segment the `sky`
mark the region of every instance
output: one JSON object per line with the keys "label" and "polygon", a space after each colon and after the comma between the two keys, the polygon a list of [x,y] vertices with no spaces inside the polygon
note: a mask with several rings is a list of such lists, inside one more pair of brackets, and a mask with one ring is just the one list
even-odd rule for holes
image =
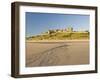
{"label": "sky", "polygon": [[31,12],[27,12],[25,13],[26,21],[25,19],[26,23],[26,36],[30,36],[42,34],[40,33],[45,32],[49,30],[56,29],[66,29],[68,27],[73,27],[74,32],[75,31],[77,31],[81,30],[79,31],[89,30],[90,23],[89,23],[90,21],[89,20],[90,16],[88,15],[71,14],[64,14],[50,13],[37,13]]}

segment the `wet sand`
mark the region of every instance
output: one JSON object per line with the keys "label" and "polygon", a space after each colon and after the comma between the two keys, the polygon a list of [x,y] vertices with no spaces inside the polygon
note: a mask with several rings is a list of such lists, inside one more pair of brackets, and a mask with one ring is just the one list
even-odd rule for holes
{"label": "wet sand", "polygon": [[89,64],[89,41],[66,41],[62,42],[26,42],[26,67],[46,66],[51,66],[66,65],[76,65],[85,64]]}

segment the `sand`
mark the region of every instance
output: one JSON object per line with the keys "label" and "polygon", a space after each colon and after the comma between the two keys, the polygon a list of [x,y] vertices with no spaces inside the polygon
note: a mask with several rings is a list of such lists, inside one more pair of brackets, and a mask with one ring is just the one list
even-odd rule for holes
{"label": "sand", "polygon": [[51,66],[66,65],[76,65],[89,64],[89,42],[88,40],[84,41],[84,40],[82,41],[70,41],[54,42],[53,41],[49,42],[51,41],[47,42],[49,41],[43,42],[44,41],[40,42],[26,42],[26,67],[46,66]]}

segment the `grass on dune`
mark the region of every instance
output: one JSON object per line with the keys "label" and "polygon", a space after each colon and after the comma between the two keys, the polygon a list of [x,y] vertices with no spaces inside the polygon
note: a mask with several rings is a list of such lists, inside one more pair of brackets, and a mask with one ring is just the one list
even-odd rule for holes
{"label": "grass on dune", "polygon": [[81,39],[89,39],[89,32],[58,32],[56,33],[48,34],[44,35],[40,35],[28,37],[27,36],[26,40],[68,40]]}

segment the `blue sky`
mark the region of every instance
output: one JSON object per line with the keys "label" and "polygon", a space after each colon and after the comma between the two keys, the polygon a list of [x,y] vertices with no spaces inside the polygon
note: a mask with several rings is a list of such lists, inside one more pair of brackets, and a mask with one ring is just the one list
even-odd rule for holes
{"label": "blue sky", "polygon": [[64,29],[70,26],[73,27],[73,28],[75,31],[80,30],[89,30],[90,23],[89,23],[90,21],[89,20],[90,16],[89,15],[85,15],[71,14],[62,14],[48,13],[40,13],[26,12],[25,17],[26,15],[26,36],[29,36],[41,34],[43,32],[45,32],[49,30],[50,29]]}

